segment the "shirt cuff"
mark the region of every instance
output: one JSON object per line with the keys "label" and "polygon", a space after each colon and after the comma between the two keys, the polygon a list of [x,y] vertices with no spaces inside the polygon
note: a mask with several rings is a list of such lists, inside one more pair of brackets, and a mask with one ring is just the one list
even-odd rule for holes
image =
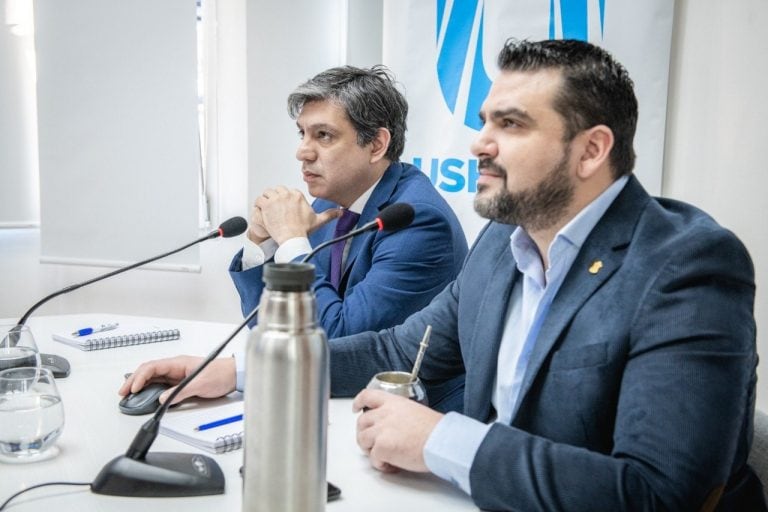
{"label": "shirt cuff", "polygon": [[234,358],[236,367],[236,390],[242,392],[244,391],[245,367],[245,352],[236,352],[231,356]]}
{"label": "shirt cuff", "polygon": [[288,263],[293,261],[298,257],[309,253],[312,249],[308,238],[304,237],[296,237],[287,240],[280,245],[274,254],[275,262],[278,263]]}
{"label": "shirt cuff", "polygon": [[243,248],[243,252],[241,260],[241,270],[243,271],[265,264],[263,263],[273,257],[278,247],[276,242],[271,238],[266,240],[260,244],[257,244],[246,237],[246,238]]}
{"label": "shirt cuff", "polygon": [[437,476],[454,484],[471,496],[470,481],[470,470],[477,451],[491,426],[455,412],[450,412],[444,416],[431,433],[424,448],[423,454],[425,463],[428,469]]}

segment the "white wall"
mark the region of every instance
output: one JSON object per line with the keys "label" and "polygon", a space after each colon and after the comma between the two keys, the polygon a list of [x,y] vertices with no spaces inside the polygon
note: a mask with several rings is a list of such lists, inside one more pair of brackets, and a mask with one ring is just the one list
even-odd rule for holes
{"label": "white wall", "polygon": [[288,2],[276,2],[272,0],[249,0],[247,4],[248,131],[249,149],[249,202],[256,198],[265,188],[280,185],[306,190],[300,174],[300,164],[295,158],[298,141],[296,124],[287,114],[287,95],[298,85],[325,69],[343,63],[343,28],[345,2],[341,0],[295,0]]}
{"label": "white wall", "polygon": [[[198,230],[200,152],[199,148],[195,4],[187,0],[132,0],[79,0],[75,2],[36,0],[35,5],[39,163],[41,190],[41,252],[48,261],[123,265],[193,239]],[[199,264],[197,247],[165,259],[160,265],[173,264],[192,270]]]}
{"label": "white wall", "polygon": [[24,0],[0,0],[0,226],[30,226],[39,224],[39,196],[37,174],[38,163],[35,88],[34,38],[31,2]]}
{"label": "white wall", "polygon": [[764,358],[757,375],[764,377],[758,382],[758,406],[768,411],[768,373],[765,369],[768,359],[768,286],[768,201],[765,196],[768,189],[768,167],[763,150],[768,139],[768,102],[764,93],[768,88],[768,41],[764,33],[768,20],[768,3],[764,0],[740,0],[736,2],[724,2],[720,0],[677,0],[675,28],[673,39],[663,195],[695,203],[738,235],[750,251],[756,267],[757,295],[755,310],[758,326],[758,351]]}
{"label": "white wall", "polygon": [[204,65],[208,74],[203,88],[206,99],[206,116],[205,125],[207,146],[205,150],[208,182],[207,189],[211,218],[214,225],[234,215],[247,216],[248,190],[244,184],[248,183],[248,134],[246,40],[246,0],[210,0],[203,2],[204,48]]}
{"label": "white wall", "polygon": [[382,0],[347,0],[348,9],[345,23],[346,29],[346,37],[342,44],[342,49],[346,54],[345,64],[360,67],[368,67],[382,63],[383,29],[384,6]]}
{"label": "white wall", "polygon": [[[120,314],[179,318],[237,323],[242,319],[237,294],[227,274],[228,262],[241,245],[239,238],[209,240],[200,246],[201,273],[136,269],[56,298],[39,308],[35,315],[106,312]],[[82,282],[114,269],[94,267],[39,263],[40,238],[38,229],[0,229],[0,318],[18,318],[42,297],[72,284]]]}

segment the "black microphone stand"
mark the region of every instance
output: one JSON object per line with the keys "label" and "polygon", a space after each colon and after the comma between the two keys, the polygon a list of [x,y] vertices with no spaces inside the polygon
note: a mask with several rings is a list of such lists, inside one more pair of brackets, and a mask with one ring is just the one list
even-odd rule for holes
{"label": "black microphone stand", "polygon": [[[202,237],[181,247],[154,257],[149,258],[96,277],[80,283],[74,284],[50,294],[37,302],[24,313],[17,323],[9,332],[9,337],[11,345],[17,344],[19,339],[19,332],[33,312],[50,300],[56,297],[73,291],[85,286],[155,261],[177,253],[204,241],[222,236],[229,237],[242,233],[247,227],[247,223],[243,218],[235,217],[224,222],[218,229],[214,230]],[[42,367],[52,370],[54,377],[61,378],[67,377],[70,372],[70,363],[61,356],[50,354],[40,354]]]}
{"label": "black microphone stand", "polygon": [[158,434],[161,420],[179,392],[211,363],[246,325],[257,316],[258,305],[233,332],[218,346],[189,374],[180,382],[165,402],[155,412],[153,416],[139,430],[125,454],[115,458],[104,467],[93,481],[91,489],[94,493],[121,496],[166,497],[198,496],[216,494],[222,494],[224,490],[224,476],[218,464],[211,458],[200,454],[167,452],[147,453]]}

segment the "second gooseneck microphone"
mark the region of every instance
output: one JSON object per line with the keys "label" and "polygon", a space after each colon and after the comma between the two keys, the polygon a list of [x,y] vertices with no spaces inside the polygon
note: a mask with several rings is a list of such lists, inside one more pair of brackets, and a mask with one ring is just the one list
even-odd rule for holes
{"label": "second gooseneck microphone", "polygon": [[51,294],[45,297],[33,305],[18,321],[18,325],[24,325],[31,314],[38,308],[49,300],[55,297],[78,289],[85,286],[127,271],[177,253],[194,245],[207,240],[220,237],[228,238],[242,234],[247,228],[247,221],[242,217],[233,217],[224,222],[216,229],[196,240],[171,251],[149,258],[115,270],[83,282],[72,285]]}
{"label": "second gooseneck microphone", "polygon": [[[217,228],[199,239],[173,250],[132,264],[101,275],[86,281],[72,285],[50,294],[37,302],[24,313],[17,323],[17,328],[23,326],[34,311],[51,299],[124,272],[177,253],[194,245],[207,240],[220,237],[232,237],[242,234],[247,228],[247,221],[241,217],[234,217],[225,221]],[[41,354],[41,359],[44,367],[47,360],[56,361],[56,365],[50,368],[53,372],[55,377],[66,377],[69,373],[69,364],[63,357],[46,354]]]}

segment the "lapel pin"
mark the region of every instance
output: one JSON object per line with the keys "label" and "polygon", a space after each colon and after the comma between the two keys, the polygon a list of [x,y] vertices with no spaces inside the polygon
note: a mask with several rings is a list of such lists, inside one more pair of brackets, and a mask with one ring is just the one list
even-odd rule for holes
{"label": "lapel pin", "polygon": [[588,269],[589,273],[594,275],[598,273],[603,266],[603,262],[600,260],[595,260]]}

